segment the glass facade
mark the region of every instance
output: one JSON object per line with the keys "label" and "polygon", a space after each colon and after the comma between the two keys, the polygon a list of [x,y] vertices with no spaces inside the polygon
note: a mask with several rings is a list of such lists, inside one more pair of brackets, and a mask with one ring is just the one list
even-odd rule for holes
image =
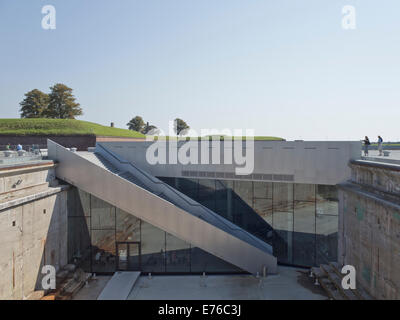
{"label": "glass facade", "polygon": [[312,266],[337,260],[338,201],[336,186],[291,183],[206,179],[170,178],[159,178],[178,190],[273,246],[275,255],[280,263],[303,266]]}
{"label": "glass facade", "polygon": [[69,190],[68,203],[68,223],[69,227],[68,242],[68,257],[70,262],[79,262],[81,266],[86,272],[103,273],[111,273],[117,270],[126,270],[156,273],[233,273],[244,272],[238,268],[206,252],[183,241],[168,233],[81,190],[73,188]]}
{"label": "glass facade", "polygon": [[[336,186],[304,184],[232,180],[173,178],[160,178],[160,179],[266,242],[272,245],[279,263],[303,266],[312,266],[337,260],[338,201]],[[74,188],[69,190],[68,203],[68,226],[69,230],[68,245],[69,261],[79,262],[85,272],[110,273],[119,270],[139,270],[143,272],[162,273],[221,273],[242,272],[240,269],[172,235],[81,190]]]}

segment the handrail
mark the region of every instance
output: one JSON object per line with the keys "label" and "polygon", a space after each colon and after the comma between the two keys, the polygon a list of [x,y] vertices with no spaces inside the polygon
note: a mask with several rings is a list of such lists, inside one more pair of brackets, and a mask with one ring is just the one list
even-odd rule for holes
{"label": "handrail", "polygon": [[[107,149],[103,146],[97,142],[97,146],[98,146],[108,154],[122,164],[126,164],[132,167],[143,175],[149,180],[155,184],[164,186],[167,189],[171,191],[181,199],[189,205],[193,207],[197,207],[203,210],[212,215],[212,217],[222,224],[230,230],[235,230],[249,237],[263,246],[267,248],[272,251],[272,246],[257,237],[245,230],[239,227],[233,223],[220,216],[211,210],[197,202],[184,195],[173,188],[169,185],[162,181],[158,179],[154,180],[154,177],[143,170],[137,167],[130,162],[120,157],[113,152]],[[191,203],[185,198],[188,198],[195,203]],[[163,192],[159,193],[162,194]]]}

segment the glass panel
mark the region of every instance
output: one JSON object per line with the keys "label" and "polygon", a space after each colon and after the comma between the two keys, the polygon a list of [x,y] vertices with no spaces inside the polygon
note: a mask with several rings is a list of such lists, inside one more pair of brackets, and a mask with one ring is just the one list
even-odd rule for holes
{"label": "glass panel", "polygon": [[111,229],[115,230],[115,207],[98,198],[94,196],[91,196],[91,214],[92,222],[91,220],[92,226],[91,224],[92,229]]}
{"label": "glass panel", "polygon": [[159,179],[169,185],[175,188],[176,188],[175,182],[176,178],[168,177],[156,177]]}
{"label": "glass panel", "polygon": [[274,252],[278,258],[279,261],[285,263],[292,263],[293,257],[293,231],[293,212],[273,212],[273,227],[275,231],[274,238]]}
{"label": "glass panel", "polygon": [[216,182],[215,180],[207,179],[201,179],[199,181],[198,198],[198,202],[205,206],[211,210],[215,211],[216,203],[216,191],[215,193]]}
{"label": "glass panel", "polygon": [[92,272],[114,272],[116,268],[115,243],[115,230],[92,230],[91,234],[92,250]]}
{"label": "glass panel", "polygon": [[313,266],[315,263],[315,202],[295,201],[294,212],[294,228],[293,241],[294,239],[293,262],[295,264],[305,266]]}
{"label": "glass panel", "polygon": [[129,242],[140,241],[140,219],[136,218],[136,217],[117,208],[116,211],[116,241],[121,242]]}
{"label": "glass panel", "polygon": [[197,247],[193,247],[191,250],[191,272],[196,272],[203,273],[201,272],[212,273],[219,273],[238,272],[242,272],[244,271],[235,266],[223,260],[218,258],[211,254]]}
{"label": "glass panel", "polygon": [[293,184],[287,183],[273,183],[273,200],[274,212],[292,212],[293,210]]}
{"label": "glass panel", "polygon": [[158,228],[146,222],[142,221],[141,224],[141,249],[142,257],[141,261],[142,265],[142,271],[147,272],[165,272],[165,232]]}
{"label": "glass panel", "polygon": [[182,192],[190,197],[197,197],[198,184],[198,180],[197,179],[179,178],[175,178],[175,183],[176,189]]}
{"label": "glass panel", "polygon": [[229,220],[233,222],[234,204],[233,181],[228,181],[216,180],[216,203],[215,212],[219,214]]}
{"label": "glass panel", "polygon": [[118,264],[117,266],[118,270],[128,270],[128,244],[124,243],[124,244],[119,243],[117,247],[118,249]]}
{"label": "glass panel", "polygon": [[190,255],[191,251],[190,248],[190,244],[184,241],[179,239],[168,233],[166,233],[166,272],[190,272]]}
{"label": "glass panel", "polygon": [[338,196],[337,187],[334,185],[318,185],[317,188],[317,198],[331,201],[338,201]]}
{"label": "glass panel", "polygon": [[254,209],[271,227],[272,225],[272,199],[260,199],[256,198],[258,199],[254,199]]}
{"label": "glass panel", "polygon": [[128,269],[131,271],[141,271],[140,260],[140,244],[138,243],[128,243]]}
{"label": "glass panel", "polygon": [[292,262],[292,258],[293,254],[292,253],[293,250],[292,245],[293,240],[292,238],[293,236],[291,231],[278,230],[274,230],[273,241],[273,251],[278,260],[278,262],[283,263],[291,264]]}
{"label": "glass panel", "polygon": [[254,198],[272,199],[272,182],[253,182],[254,188]]}
{"label": "glass panel", "polygon": [[338,239],[338,216],[326,215],[317,215],[316,220],[316,238],[317,243],[316,247],[317,263],[318,264],[326,263],[332,261],[337,261]]}
{"label": "glass panel", "polygon": [[234,181],[234,191],[237,196],[249,206],[252,207],[253,203],[253,185],[251,181]]}
{"label": "glass panel", "polygon": [[294,184],[294,200],[309,201],[315,201],[315,185],[313,184]]}
{"label": "glass panel", "polygon": [[326,185],[318,185],[317,198],[317,215],[338,215],[338,194],[336,186]]}

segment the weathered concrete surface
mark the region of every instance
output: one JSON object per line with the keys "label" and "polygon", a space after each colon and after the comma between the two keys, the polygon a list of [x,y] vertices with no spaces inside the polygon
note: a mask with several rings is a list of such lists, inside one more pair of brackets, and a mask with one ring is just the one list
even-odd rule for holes
{"label": "weathered concrete surface", "polygon": [[360,160],[351,162],[352,177],[350,181],[339,185],[339,263],[348,264],[355,266],[357,273],[357,280],[370,294],[378,299],[400,299],[400,165],[388,164]]}
{"label": "weathered concrete surface", "polygon": [[35,290],[40,290],[42,277],[41,270],[42,266],[48,264],[53,265],[57,270],[67,263],[67,192],[65,187],[49,187],[54,184],[54,164],[32,167],[26,166],[17,169],[11,168],[0,171],[0,294],[0,299],[24,299],[32,295]]}

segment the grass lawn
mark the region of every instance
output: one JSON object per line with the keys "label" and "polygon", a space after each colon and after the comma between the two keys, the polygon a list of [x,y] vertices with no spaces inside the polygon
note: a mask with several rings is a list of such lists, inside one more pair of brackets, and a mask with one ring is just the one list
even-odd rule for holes
{"label": "grass lawn", "polygon": [[66,119],[0,119],[0,135],[22,135],[20,136],[29,135],[90,135],[103,136],[120,137],[143,138],[146,136],[138,132],[126,129],[114,128],[109,127],[90,122],[78,120]]}
{"label": "grass lawn", "polygon": [[[15,135],[19,136],[30,135],[89,135],[117,137],[145,138],[145,135],[138,132],[126,129],[113,128],[86,121],[66,119],[0,119],[0,135]],[[260,141],[282,141],[282,138],[269,136],[255,136],[253,140]],[[160,136],[159,139],[176,140],[176,137],[166,137]],[[189,140],[189,137],[179,137],[179,140]],[[197,139],[201,140],[211,138],[210,136],[206,137],[200,137]],[[245,139],[245,137],[233,137],[233,139]],[[219,136],[220,140],[224,140],[225,136]]]}

